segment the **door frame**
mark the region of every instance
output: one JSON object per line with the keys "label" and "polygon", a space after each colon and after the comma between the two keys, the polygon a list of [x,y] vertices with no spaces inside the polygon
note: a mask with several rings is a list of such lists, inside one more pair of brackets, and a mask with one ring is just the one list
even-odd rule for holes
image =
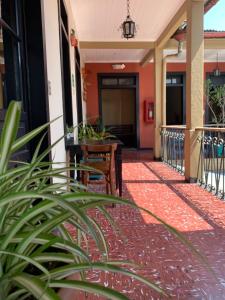
{"label": "door frame", "polygon": [[[140,147],[140,118],[139,97],[139,73],[125,73],[113,72],[111,73],[99,73],[97,74],[98,84],[98,97],[99,115],[101,124],[102,126],[102,98],[101,91],[103,88],[101,84],[102,78],[113,78],[130,77],[134,77],[135,79],[135,85],[131,86],[122,86],[119,88],[124,89],[135,89],[135,116],[136,142],[136,146],[138,150]],[[108,89],[118,89],[118,86],[109,86],[111,85],[107,86]]]}
{"label": "door frame", "polygon": [[[203,103],[205,111],[204,122],[207,125],[211,123],[206,123],[206,120],[210,119],[209,118],[209,108],[205,99],[204,98],[204,103]],[[215,77],[212,70],[211,72],[209,71],[207,72],[206,73],[204,80],[207,80],[211,78],[211,77]],[[225,72],[222,71],[220,75],[221,78],[221,76],[225,77]]]}
{"label": "door frame", "polygon": [[[186,72],[172,71],[171,72],[167,72],[166,77],[167,79],[167,76],[174,76],[172,75],[179,76],[183,76],[183,83],[181,84],[167,84],[166,82],[166,88],[169,87],[183,87],[183,93],[182,91],[183,99],[182,103],[183,109],[183,116],[182,114],[183,121],[183,125],[187,124],[186,123]],[[166,99],[166,106],[167,104],[167,97]]]}
{"label": "door frame", "polygon": [[75,75],[76,93],[77,97],[76,101],[77,107],[77,118],[78,124],[83,123],[83,111],[82,94],[81,77],[81,70],[80,53],[77,47],[76,47],[74,51],[75,61],[75,71],[76,77]]}

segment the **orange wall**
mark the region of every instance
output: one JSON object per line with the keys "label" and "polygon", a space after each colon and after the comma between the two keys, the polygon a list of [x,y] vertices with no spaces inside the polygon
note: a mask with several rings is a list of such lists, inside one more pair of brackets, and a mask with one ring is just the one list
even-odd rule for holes
{"label": "orange wall", "polygon": [[150,98],[154,99],[154,65],[150,64],[144,68],[140,67],[139,64],[134,63],[126,64],[126,68],[124,70],[115,72],[112,68],[112,64],[99,63],[97,64],[93,63],[89,63],[84,67],[86,68],[87,80],[87,118],[97,117],[99,115],[98,104],[98,86],[97,73],[139,73],[139,103],[140,101],[139,107],[140,129],[140,144],[141,148],[148,148],[153,146],[153,125],[144,123],[143,118],[144,113],[143,104],[145,98]]}
{"label": "orange wall", "polygon": [[[106,63],[88,63],[85,65],[87,77],[86,81],[87,83],[87,118],[95,118],[99,116],[98,101],[98,81],[97,77],[98,73],[139,73],[139,107],[140,129],[140,148],[153,148],[153,124],[146,124],[144,121],[144,107],[143,103],[146,98],[152,98],[154,101],[154,64],[152,63],[143,68],[139,64],[135,63],[127,63],[124,70],[115,72],[112,68],[112,64]],[[186,68],[184,63],[169,63],[167,66],[167,72],[185,72],[185,68]],[[211,72],[216,68],[216,63],[205,63],[205,72]],[[225,63],[219,63],[220,70],[225,72]]]}

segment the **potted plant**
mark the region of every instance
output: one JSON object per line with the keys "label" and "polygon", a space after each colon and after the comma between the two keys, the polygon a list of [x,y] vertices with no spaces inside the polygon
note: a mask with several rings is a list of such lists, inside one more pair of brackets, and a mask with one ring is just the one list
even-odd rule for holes
{"label": "potted plant", "polygon": [[67,124],[66,128],[67,138],[69,140],[74,138],[74,127],[72,126],[68,126]]}
{"label": "potted plant", "polygon": [[79,141],[86,141],[84,142],[93,141],[99,141],[116,138],[115,136],[110,133],[110,131],[103,127],[101,130],[98,126],[96,126],[89,124],[85,124],[81,123],[78,129],[78,137]]}

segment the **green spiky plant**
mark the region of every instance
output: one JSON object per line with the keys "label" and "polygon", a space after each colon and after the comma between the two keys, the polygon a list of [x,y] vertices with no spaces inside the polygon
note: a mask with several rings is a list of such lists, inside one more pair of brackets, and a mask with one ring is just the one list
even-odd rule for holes
{"label": "green spiky plant", "polygon": [[[44,161],[45,157],[49,154],[56,143],[48,147],[43,153],[39,153],[42,142],[49,124],[44,125],[19,138],[17,136],[20,121],[21,107],[19,103],[13,101],[9,106],[0,139],[0,300],[23,300],[28,299],[59,300],[58,288],[70,288],[80,291],[98,294],[109,299],[127,299],[127,297],[116,291],[106,287],[89,282],[85,278],[85,272],[94,269],[124,274],[140,281],[159,293],[165,294],[157,285],[129,271],[129,264],[124,262],[108,261],[107,250],[107,242],[101,229],[94,219],[89,216],[87,211],[91,208],[101,211],[110,222],[114,224],[111,215],[103,208],[107,204],[112,203],[129,205],[137,207],[134,203],[111,196],[91,193],[86,192],[82,187],[66,177],[65,173],[75,167],[67,167],[55,168],[53,163]],[[12,155],[27,144],[41,132],[43,135],[30,162],[18,163],[15,168],[10,168]],[[100,261],[92,262],[88,251],[83,242],[93,239],[102,255]],[[193,248],[175,229],[165,223],[152,213],[147,212],[159,221],[171,232],[191,248]],[[77,228],[75,240],[66,229],[65,222]],[[69,280],[68,276],[75,273],[79,274],[79,280]],[[70,184],[71,192],[67,192],[65,188],[65,180]],[[123,268],[126,263],[128,268]]]}
{"label": "green spiky plant", "polygon": [[112,139],[117,138],[109,132],[106,128],[99,129],[95,129],[91,124],[85,124],[81,123],[78,128],[78,139],[81,141],[86,140],[99,141],[108,139]]}

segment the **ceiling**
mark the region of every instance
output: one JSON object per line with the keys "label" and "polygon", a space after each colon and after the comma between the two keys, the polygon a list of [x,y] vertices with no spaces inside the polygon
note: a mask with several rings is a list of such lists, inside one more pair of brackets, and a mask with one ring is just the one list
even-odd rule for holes
{"label": "ceiling", "polygon": [[[84,42],[119,42],[130,43],[121,37],[121,31],[119,27],[126,17],[126,0],[72,0],[77,34],[79,41]],[[131,12],[131,16],[138,26],[136,38],[130,42],[135,42],[156,41],[176,13],[186,0],[130,0]],[[89,63],[122,62],[126,63],[131,62],[140,62],[150,49],[85,49],[81,48],[81,55],[84,62]],[[218,51],[220,61],[225,61],[225,50],[215,50],[205,50],[205,61],[216,61]],[[177,59],[168,59],[168,61],[179,62],[185,62],[186,56],[185,50]],[[167,50],[164,55],[176,52],[173,50]]]}
{"label": "ceiling", "polygon": [[140,61],[148,51],[149,50],[139,49],[82,49],[81,54],[82,52],[82,58],[86,63],[91,62],[102,62],[100,63],[107,62],[127,62],[125,63],[132,62],[140,62]]}
{"label": "ceiling", "polygon": [[[225,49],[205,49],[204,52],[204,61],[207,62],[217,62],[217,53],[218,55],[218,61],[220,62],[224,62],[225,60]],[[183,50],[181,54],[178,57],[174,58],[167,58],[168,62],[185,62],[186,60],[186,50]],[[171,50],[165,50],[164,53],[164,55],[171,54],[173,54],[177,51]]]}
{"label": "ceiling", "polygon": [[[148,51],[149,50],[137,49],[82,49],[82,59],[87,63],[105,63],[109,62],[113,63],[117,62],[126,63],[139,63]],[[218,61],[225,62],[225,50],[218,49],[205,49],[205,62],[217,62],[217,52],[218,54]],[[183,50],[179,56],[175,58],[168,58],[168,62],[186,62],[186,50]],[[178,51],[172,50],[164,50],[164,56],[168,54],[174,54]]]}
{"label": "ceiling", "polygon": [[[122,40],[120,28],[121,23],[125,20],[127,13],[126,4],[126,0],[73,0],[73,8],[79,41],[120,41]],[[130,0],[131,16],[138,26],[136,41],[155,41],[160,35],[166,27],[169,22],[185,1],[186,0]]]}

